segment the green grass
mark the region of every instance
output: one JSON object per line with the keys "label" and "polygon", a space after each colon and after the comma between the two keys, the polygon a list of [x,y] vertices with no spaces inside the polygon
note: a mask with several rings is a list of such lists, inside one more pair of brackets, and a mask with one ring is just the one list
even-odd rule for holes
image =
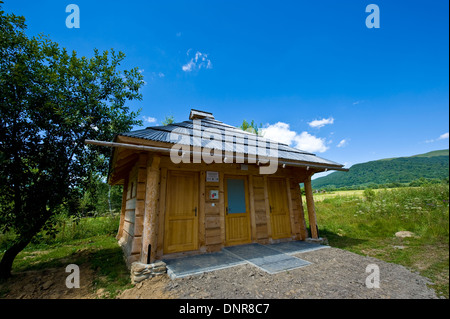
{"label": "green grass", "polygon": [[[333,196],[316,201],[316,210],[320,236],[328,239],[330,245],[364,255],[368,255],[389,262],[400,264],[428,278],[434,283],[433,287],[439,295],[449,298],[449,185],[432,185],[426,187],[404,188],[358,192],[339,192]],[[93,293],[102,287],[109,298],[113,298],[122,291],[131,287],[129,273],[124,261],[122,252],[115,238],[119,221],[118,216],[86,218],[77,221],[62,216],[58,221],[59,232],[55,238],[42,234],[17,256],[13,265],[13,272],[17,273],[30,270],[39,270],[65,266],[71,262],[78,265],[87,264],[94,271]],[[9,240],[14,234],[2,234],[0,238],[0,259]],[[402,230],[412,231],[416,236],[408,238],[396,238],[395,233]],[[8,292],[3,286],[0,290],[0,297]]]}
{"label": "green grass", "polygon": [[[334,197],[324,198],[316,202],[316,210],[320,236],[327,238],[331,246],[349,250],[358,254],[367,255],[386,261],[400,264],[420,273],[434,282],[433,287],[439,295],[449,298],[449,190],[448,185],[431,185],[426,187],[402,188],[387,190],[359,192],[350,191],[347,197],[343,191]],[[404,238],[396,238],[395,233],[399,231],[410,231],[414,233],[414,237]]]}
{"label": "green grass", "polygon": [[[114,298],[122,291],[131,287],[129,273],[124,260],[122,251],[115,238],[118,227],[119,220],[118,216],[109,216],[107,217],[83,218],[77,221],[66,218],[61,219],[58,226],[60,231],[54,239],[42,233],[17,256],[13,264],[13,274],[33,270],[42,270],[50,268],[63,267],[73,263],[79,265],[88,264],[94,273],[94,281],[92,287],[92,293],[103,287],[105,297]],[[0,259],[7,244],[7,239],[14,236],[10,234],[0,237]],[[3,286],[2,293],[7,293],[8,289]]]}

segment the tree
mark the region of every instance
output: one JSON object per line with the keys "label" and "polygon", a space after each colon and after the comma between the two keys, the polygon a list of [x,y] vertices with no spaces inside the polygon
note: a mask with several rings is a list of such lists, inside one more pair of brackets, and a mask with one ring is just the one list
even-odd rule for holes
{"label": "tree", "polygon": [[69,53],[45,36],[28,38],[25,32],[25,18],[11,14],[5,14],[0,0],[0,233],[13,231],[16,237],[9,245],[0,262],[0,279],[10,276],[13,261],[39,231],[45,230],[51,233],[55,228],[52,219],[61,208],[70,204],[70,198],[79,198],[92,180],[93,172],[107,172],[110,149],[84,145],[85,139],[100,140],[112,140],[115,133],[129,131],[133,125],[142,124],[136,120],[139,112],[131,112],[126,104],[130,100],[142,100],[139,90],[143,84],[143,77],[136,68],[121,72],[118,68],[125,56],[122,52],[106,51],[100,54],[96,49],[92,58],[78,57],[76,52]]}
{"label": "tree", "polygon": [[260,126],[256,125],[253,119],[250,124],[244,118],[243,122],[240,127],[242,130],[262,136],[262,124],[258,125]]}
{"label": "tree", "polygon": [[163,122],[162,123],[163,126],[167,126],[173,123],[174,123],[174,118],[171,114],[170,116],[166,116]]}

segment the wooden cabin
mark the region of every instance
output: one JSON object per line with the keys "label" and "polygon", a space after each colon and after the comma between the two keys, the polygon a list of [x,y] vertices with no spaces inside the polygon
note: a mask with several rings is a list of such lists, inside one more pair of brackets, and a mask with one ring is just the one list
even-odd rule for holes
{"label": "wooden cabin", "polygon": [[[114,147],[108,180],[111,185],[123,185],[123,196],[120,223],[117,237],[129,264],[136,261],[150,263],[159,259],[188,254],[213,252],[221,250],[224,246],[245,244],[254,242],[263,244],[289,240],[304,240],[309,237],[318,239],[318,234],[311,182],[311,175],[328,170],[345,170],[342,165],[280,143],[274,143],[262,137],[225,124],[215,119],[211,113],[191,109],[189,120],[165,126],[156,126],[117,135],[113,142],[87,141],[89,143]],[[305,222],[305,211],[299,184],[304,182],[310,235]],[[261,171],[273,159],[276,163],[275,171],[268,174]],[[269,143],[276,151],[276,155],[261,156],[261,149],[267,152]],[[211,161],[213,152],[215,161]]]}

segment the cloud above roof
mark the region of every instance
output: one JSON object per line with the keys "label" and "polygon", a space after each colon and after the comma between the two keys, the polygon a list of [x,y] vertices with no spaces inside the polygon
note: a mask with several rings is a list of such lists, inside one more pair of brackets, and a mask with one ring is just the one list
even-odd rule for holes
{"label": "cloud above roof", "polygon": [[310,127],[316,128],[320,128],[324,126],[329,124],[333,124],[334,122],[334,118],[330,117],[331,118],[325,119],[326,118],[319,120],[315,120],[308,123]]}
{"label": "cloud above roof", "polygon": [[[193,57],[187,63],[182,66],[182,70],[185,72],[190,72],[195,70],[199,70],[203,68],[208,69],[212,69],[212,63],[207,54],[197,51]],[[191,49],[190,48],[187,52],[187,56],[191,55],[190,54]]]}
{"label": "cloud above roof", "polygon": [[301,150],[313,153],[317,152],[322,153],[330,149],[326,145],[326,139],[317,137],[305,131],[300,133],[300,134],[290,129],[290,125],[286,123],[281,122],[277,122],[262,129],[262,133],[264,137],[278,142],[283,143]]}

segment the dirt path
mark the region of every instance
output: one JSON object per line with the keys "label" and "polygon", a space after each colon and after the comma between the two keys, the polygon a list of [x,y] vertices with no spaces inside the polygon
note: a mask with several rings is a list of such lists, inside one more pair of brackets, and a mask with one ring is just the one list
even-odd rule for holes
{"label": "dirt path", "polygon": [[[119,298],[205,298],[225,299],[232,298],[244,299],[265,298],[269,299],[278,298],[313,298],[366,299],[405,298],[422,299],[436,298],[434,291],[426,286],[431,283],[425,278],[408,270],[402,266],[384,262],[374,258],[361,256],[350,252],[333,248],[298,254],[297,256],[312,263],[312,265],[286,272],[271,275],[251,265],[243,265],[194,276],[171,280],[166,276],[156,277],[138,284],[133,288],[123,292]],[[366,282],[367,274],[365,268],[370,264],[378,265],[380,272],[380,288],[367,289]]]}
{"label": "dirt path", "polygon": [[[436,298],[435,292],[427,286],[430,282],[425,278],[408,270],[403,266],[384,262],[374,258],[361,256],[341,249],[329,248],[299,254],[295,256],[313,263],[305,267],[271,275],[256,267],[248,264],[233,267],[199,275],[172,280],[165,275],[152,278],[122,292],[118,297],[124,299],[167,299],[176,298],[251,299],[264,298],[268,299],[285,298],[299,299],[316,298],[362,299],[404,298],[425,299]],[[79,289],[69,289],[64,285],[68,275],[63,268],[59,268],[22,272],[9,280],[7,294],[3,298],[14,299],[24,298],[29,299],[84,299],[101,298],[102,294],[92,286],[96,275],[87,263],[80,265],[81,280]],[[367,289],[366,282],[366,267],[370,264],[378,265],[380,273],[380,288]]]}
{"label": "dirt path", "polygon": [[97,294],[93,293],[92,283],[94,279],[94,273],[87,263],[80,266],[80,273],[84,274],[80,278],[80,288],[68,289],[65,284],[66,280],[70,273],[66,273],[64,267],[52,268],[43,270],[29,271],[18,273],[9,278],[5,286],[7,290],[6,299],[92,299],[97,298]]}

